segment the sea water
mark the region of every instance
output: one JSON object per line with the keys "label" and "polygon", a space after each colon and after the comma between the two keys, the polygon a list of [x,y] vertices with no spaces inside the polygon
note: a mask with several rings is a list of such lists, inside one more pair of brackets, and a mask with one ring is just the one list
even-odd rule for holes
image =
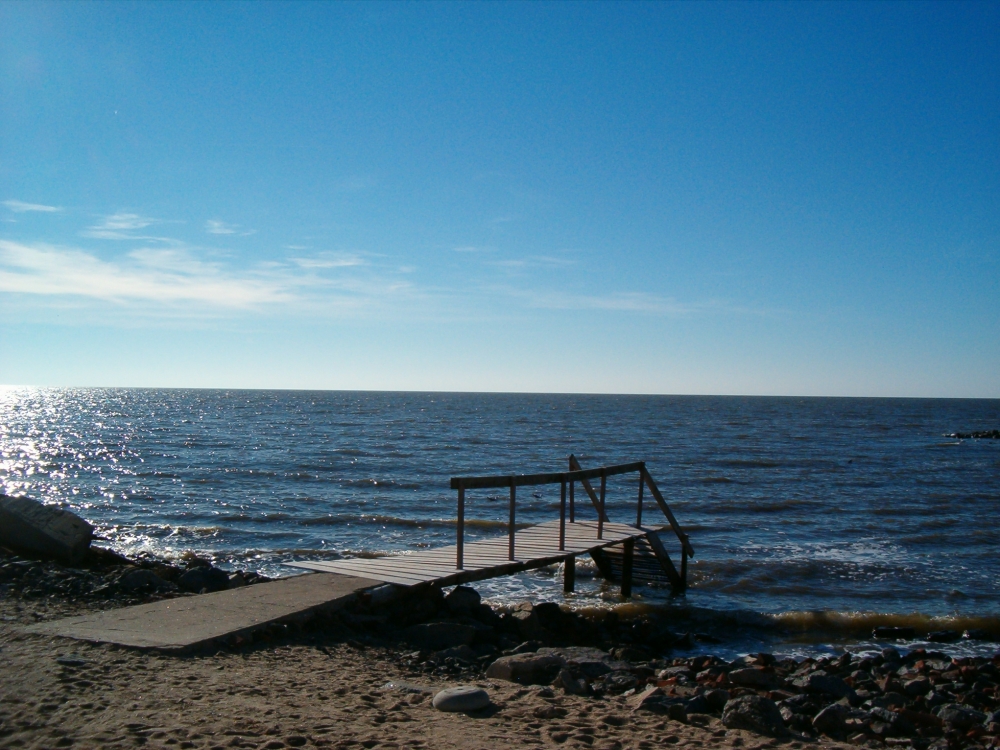
{"label": "sea water", "polygon": [[[0,391],[0,489],[69,508],[94,523],[101,542],[131,556],[144,552],[175,558],[195,552],[226,568],[255,569],[272,576],[295,574],[287,561],[392,554],[455,543],[456,493],[449,489],[449,477],[564,470],[571,452],[587,467],[644,460],[695,549],[686,596],[674,597],[668,587],[638,586],[632,603],[623,606],[616,589],[581,564],[576,593],[563,597],[559,570],[552,568],[475,584],[490,601],[557,600],[578,607],[621,607],[669,618],[681,629],[716,636],[712,651],[777,650],[788,654],[875,646],[870,633],[875,625],[909,625],[926,630],[984,628],[1000,636],[1000,441],[947,438],[950,433],[995,429],[1000,423],[1000,400],[964,400],[196,390],[14,388]],[[481,489],[467,493],[467,539],[506,533],[507,493]],[[533,523],[558,518],[559,486],[528,487],[518,493],[518,522]],[[634,474],[608,480],[608,513],[613,521],[634,523],[638,485]],[[991,640],[940,646],[953,653],[992,653],[999,646]],[[666,523],[646,493],[645,524]],[[584,519],[595,513],[581,492],[576,506]],[[680,548],[669,530],[662,535],[674,557]]]}

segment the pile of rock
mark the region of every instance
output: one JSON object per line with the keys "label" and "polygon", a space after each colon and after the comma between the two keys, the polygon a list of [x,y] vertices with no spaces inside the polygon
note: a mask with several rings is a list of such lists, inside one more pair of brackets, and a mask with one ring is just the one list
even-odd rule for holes
{"label": "pile of rock", "polygon": [[720,715],[724,726],[779,737],[797,734],[804,738],[822,735],[864,746],[906,745],[918,748],[950,748],[1000,745],[1000,657],[952,659],[942,654],[917,649],[904,656],[891,647],[876,655],[859,658],[847,652],[835,659],[778,660],[764,653],[727,662],[712,656],[630,663],[615,659],[614,655],[592,649],[539,648],[536,652],[504,655],[487,667],[486,677],[532,683],[546,683],[574,694],[622,693],[628,697],[634,710],[653,711],[683,722],[699,715]]}
{"label": "pile of rock", "polygon": [[147,556],[129,559],[109,550],[91,546],[94,531],[88,523],[71,512],[42,504],[28,498],[0,495],[0,595],[28,599],[55,598],[79,603],[114,598],[124,605],[187,593],[218,591],[268,580],[259,574],[240,571],[228,572],[212,566],[210,561],[190,555],[179,565]]}
{"label": "pile of rock", "polygon": [[572,694],[590,696],[625,695],[635,711],[653,711],[679,721],[707,721],[709,716],[720,717],[725,726],[773,736],[826,737],[870,747],[905,745],[920,749],[1000,746],[1000,657],[953,659],[940,652],[917,649],[904,655],[890,647],[877,654],[798,660],[760,654],[727,661],[711,655],[669,659],[656,658],[676,645],[691,645],[691,635],[679,635],[645,619],[622,621],[611,612],[594,619],[550,603],[494,610],[481,602],[475,590],[459,586],[447,596],[433,590],[419,597],[401,599],[380,607],[363,606],[336,616],[337,623],[359,639],[377,634],[382,642],[404,642],[419,650],[399,652],[399,663],[413,671],[452,677],[483,677],[546,686]]}

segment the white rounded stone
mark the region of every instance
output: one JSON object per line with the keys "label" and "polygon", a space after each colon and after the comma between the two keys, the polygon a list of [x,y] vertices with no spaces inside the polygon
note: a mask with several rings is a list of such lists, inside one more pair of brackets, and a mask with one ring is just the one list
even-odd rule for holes
{"label": "white rounded stone", "polygon": [[432,705],[438,710],[450,712],[465,712],[478,710],[490,706],[490,698],[486,690],[473,686],[459,686],[440,691],[433,698]]}

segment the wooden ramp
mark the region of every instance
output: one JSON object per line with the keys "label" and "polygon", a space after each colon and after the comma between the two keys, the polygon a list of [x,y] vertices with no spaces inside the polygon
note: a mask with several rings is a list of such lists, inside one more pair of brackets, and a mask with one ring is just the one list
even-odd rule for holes
{"label": "wooden ramp", "polygon": [[354,559],[325,562],[297,562],[290,565],[311,570],[366,578],[404,586],[411,586],[428,583],[445,586],[471,582],[519,572],[569,560],[579,555],[644,537],[655,530],[608,522],[603,524],[603,538],[598,538],[598,521],[583,521],[566,524],[564,548],[560,549],[560,521],[552,521],[517,530],[514,535],[514,559],[510,559],[508,536],[464,543],[463,568],[456,568],[457,544],[431,550],[378,558]]}
{"label": "wooden ramp", "polygon": [[153,648],[168,651],[185,651],[234,635],[250,632],[269,624],[296,620],[317,611],[333,611],[354,602],[360,592],[382,585],[378,580],[336,575],[301,575],[226,591],[170,599],[36,624],[24,629],[29,632],[139,648]]}

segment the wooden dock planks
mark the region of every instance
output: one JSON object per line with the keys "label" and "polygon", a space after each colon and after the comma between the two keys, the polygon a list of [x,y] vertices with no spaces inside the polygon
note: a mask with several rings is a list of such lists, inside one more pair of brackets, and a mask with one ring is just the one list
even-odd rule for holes
{"label": "wooden dock planks", "polygon": [[305,561],[289,564],[298,568],[367,578],[404,586],[425,584],[452,585],[505,575],[540,567],[629,540],[644,537],[653,530],[604,521],[602,538],[598,539],[598,523],[594,521],[581,521],[565,524],[565,549],[559,550],[560,521],[551,521],[522,529],[515,533],[515,560],[509,560],[507,536],[465,543],[462,569],[456,568],[456,545],[388,557],[326,561]]}

